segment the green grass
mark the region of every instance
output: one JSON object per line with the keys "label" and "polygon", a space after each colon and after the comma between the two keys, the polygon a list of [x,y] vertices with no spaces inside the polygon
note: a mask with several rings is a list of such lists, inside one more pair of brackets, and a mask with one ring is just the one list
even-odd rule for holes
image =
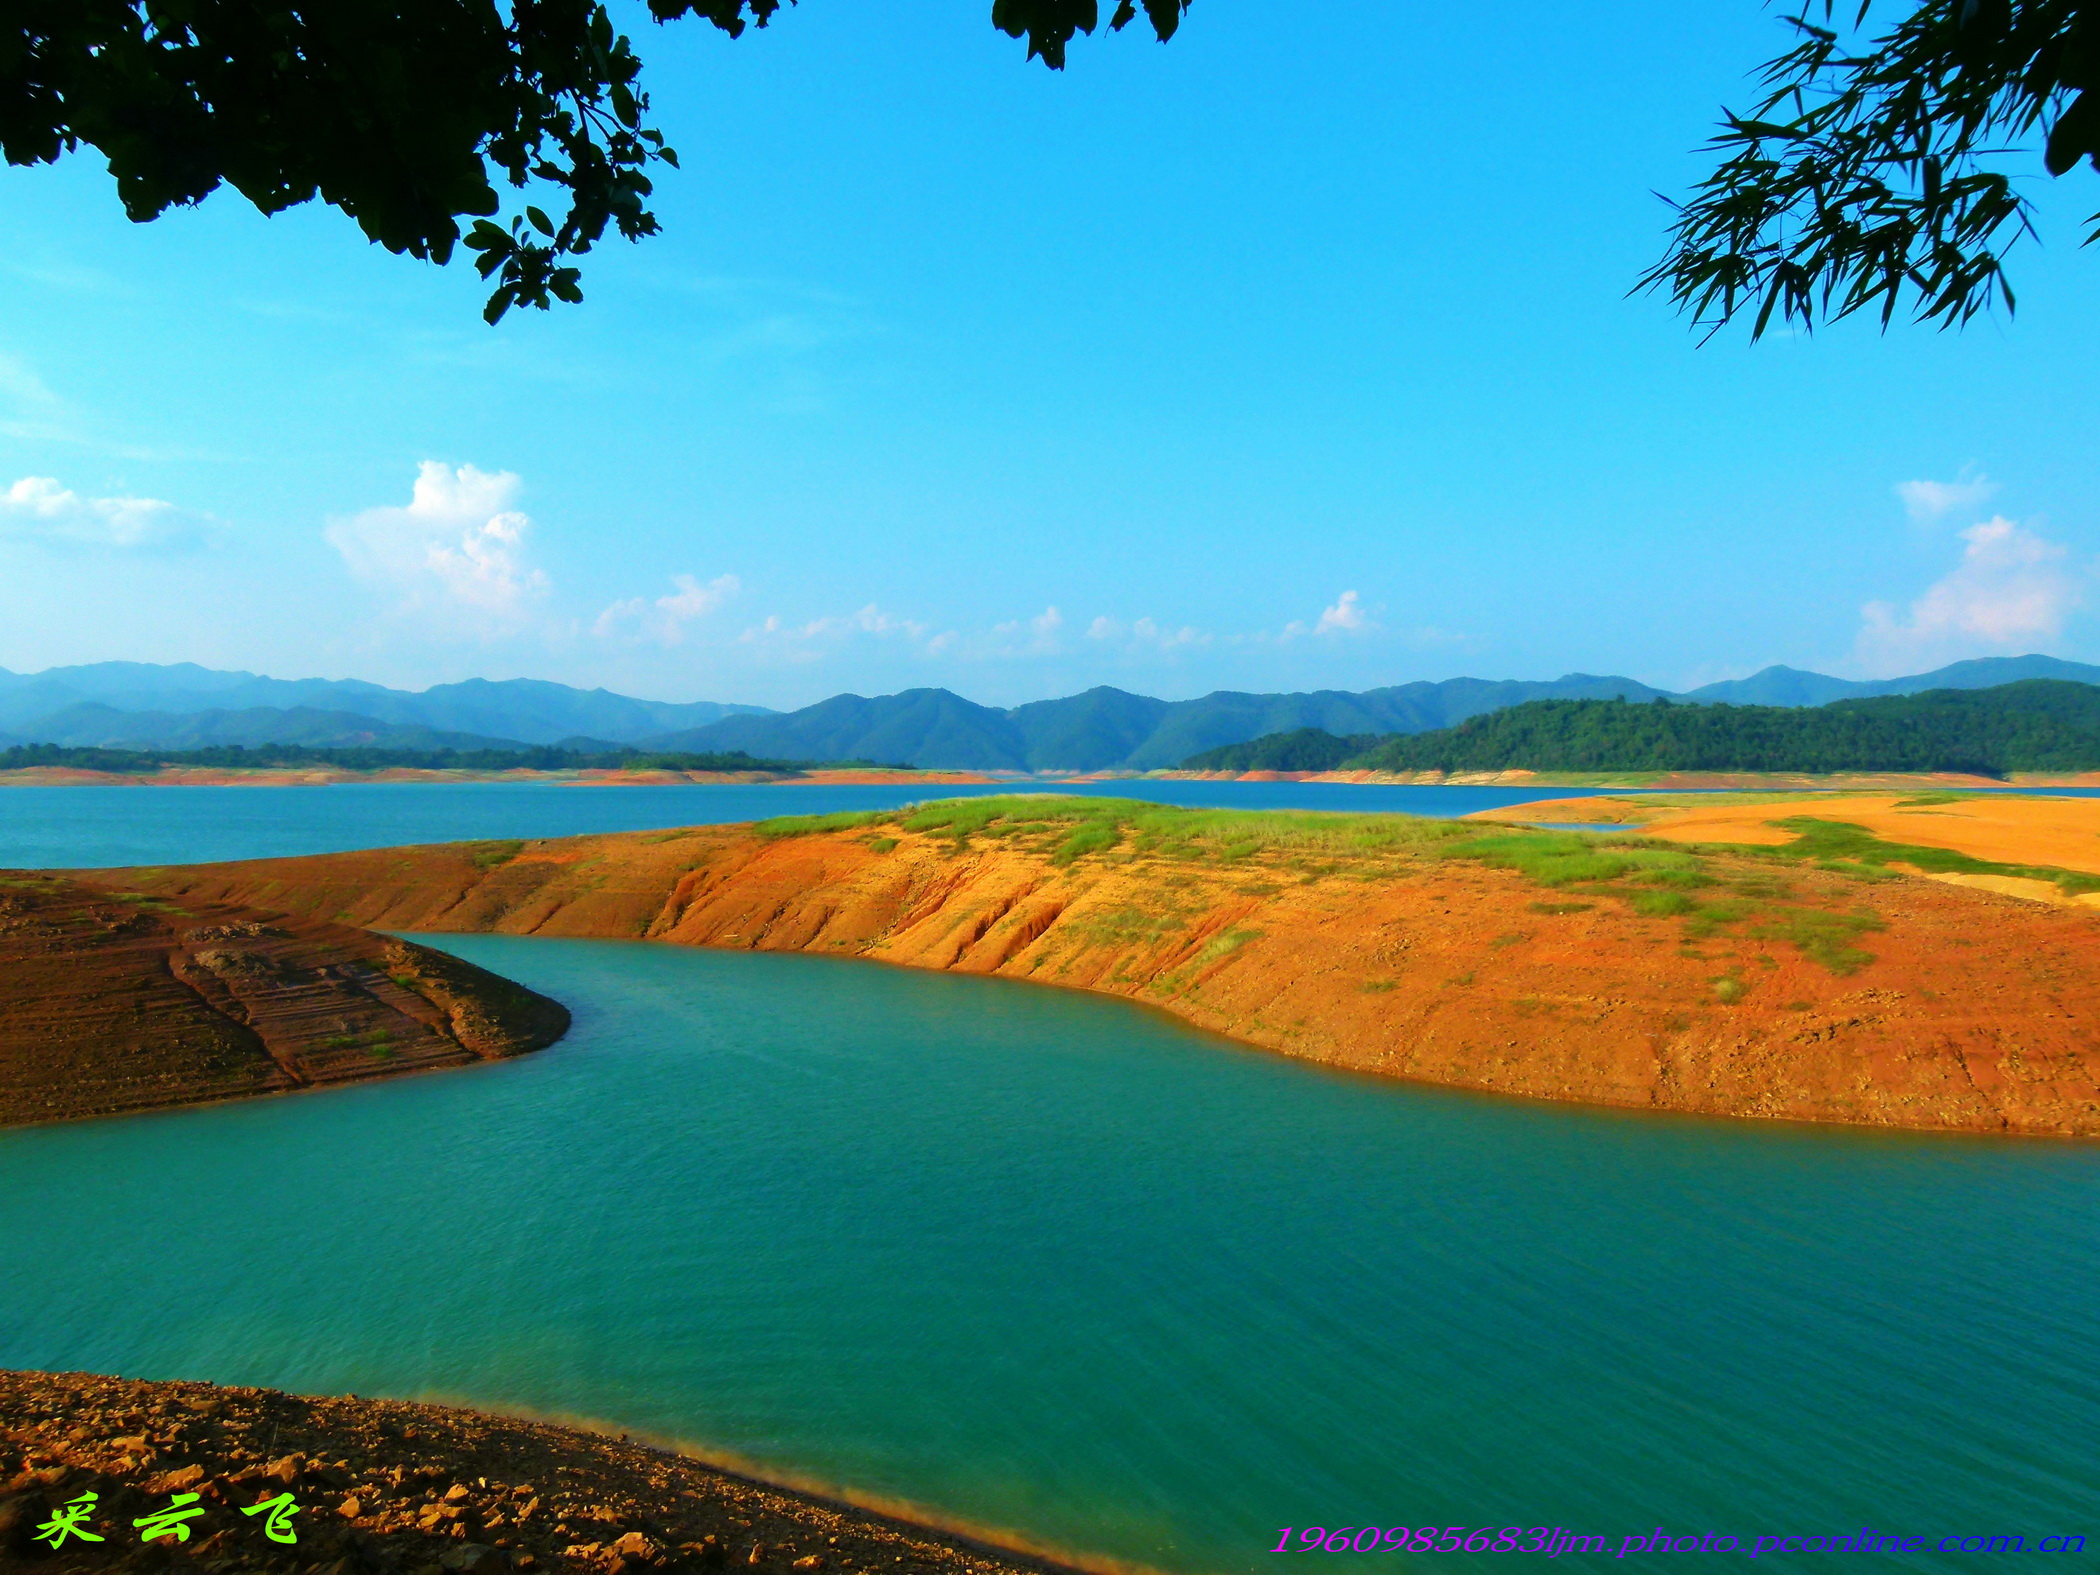
{"label": "green grass", "polygon": [[505,840],[501,841],[486,841],[469,844],[472,861],[478,869],[489,870],[505,865],[516,858],[524,845],[521,840]]}
{"label": "green grass", "polygon": [[1721,928],[1737,923],[1759,911],[1755,902],[1723,899],[1695,904],[1687,911],[1685,933],[1690,939],[1701,940],[1709,938]]}
{"label": "green grass", "polygon": [[1852,943],[1859,935],[1884,929],[1884,922],[1868,911],[1843,914],[1820,910],[1795,908],[1771,910],[1761,923],[1746,932],[1754,938],[1786,941],[1836,975],[1849,975],[1873,960],[1872,955]]}
{"label": "green grass", "polygon": [[1247,943],[1260,938],[1265,933],[1257,929],[1232,929],[1210,939],[1196,959],[1196,966],[1200,967],[1228,955]]}
{"label": "green grass", "polygon": [[[1266,856],[1307,883],[1373,866],[1392,879],[1414,860],[1468,861],[1512,871],[1575,900],[1534,902],[1532,910],[1550,915],[1582,912],[1606,898],[1623,902],[1641,917],[1681,920],[1687,944],[1730,932],[1791,945],[1835,974],[1850,974],[1873,959],[1856,942],[1884,925],[1870,912],[1843,913],[1786,903],[1792,887],[1777,876],[1749,875],[1730,880],[1724,896],[1695,895],[1721,885],[1706,869],[1710,850],[1656,842],[1632,833],[1593,834],[1512,829],[1483,833],[1477,825],[1390,815],[1188,809],[1131,800],[1048,794],[1017,794],[924,803],[895,810],[784,817],[760,823],[759,835],[780,838],[882,826],[944,839],[959,853],[978,839],[1005,842],[1069,867],[1091,858],[1163,861],[1226,867]],[[2100,877],[1993,864],[1946,852],[1883,843],[1861,828],[1804,817],[1780,823],[1802,840],[1778,850],[1726,849],[1729,856],[1772,856],[1829,867],[1856,878],[1882,878],[1887,863],[2055,878],[2074,890],[2100,889]],[[1156,941],[1184,925],[1170,904],[1149,910],[1133,906],[1090,917],[1081,927],[1092,942],[1111,944]],[[1234,931],[1209,945],[1235,947],[1254,933]],[[898,839],[883,835],[868,844],[886,852]]]}
{"label": "green grass", "polygon": [[1650,890],[1631,893],[1630,903],[1635,913],[1643,917],[1675,917],[1694,913],[1699,905],[1682,892],[1665,890]]}
{"label": "green grass", "polygon": [[760,822],[753,830],[767,838],[802,836],[881,825],[947,839],[959,850],[976,838],[1007,840],[1048,854],[1060,865],[1111,853],[1213,863],[1241,862],[1268,853],[1355,856],[1431,848],[1473,836],[1474,829],[1457,823],[1396,816],[1302,812],[1187,809],[1134,800],[1053,794],[1016,794],[931,802],[893,810],[787,817]]}
{"label": "green grass", "polygon": [[1794,817],[1774,823],[1797,834],[1797,841],[1779,848],[1757,850],[1763,856],[1794,860],[1812,860],[1822,867],[1872,876],[1886,873],[1885,866],[1899,862],[1929,873],[1987,874],[2054,882],[2068,894],[2100,890],[2100,876],[2053,867],[1993,862],[1947,849],[1887,842],[1865,827],[1810,817]]}
{"label": "green grass", "polygon": [[1558,887],[1581,883],[1613,882],[1630,875],[1646,881],[1675,885],[1707,883],[1698,856],[1676,848],[1642,843],[1638,838],[1599,838],[1591,834],[1561,832],[1516,832],[1465,839],[1440,850],[1445,858],[1467,859],[1519,872],[1539,885]]}
{"label": "green grass", "polygon": [[881,824],[894,819],[894,813],[882,811],[838,812],[828,814],[777,817],[756,823],[752,829],[760,838],[777,839],[820,834]]}

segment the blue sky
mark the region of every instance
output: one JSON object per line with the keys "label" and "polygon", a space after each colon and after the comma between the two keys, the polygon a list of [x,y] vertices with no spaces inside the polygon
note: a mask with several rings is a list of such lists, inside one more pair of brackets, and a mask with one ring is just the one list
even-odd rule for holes
{"label": "blue sky", "polygon": [[1851,323],[1806,339],[1698,341],[1662,302],[1625,293],[1662,246],[1664,192],[1686,188],[1717,110],[1782,39],[1776,11],[1749,0],[1586,9],[1531,0],[1473,9],[1335,0],[1316,8],[1199,0],[1171,45],[1131,32],[1076,44],[1062,76],[1028,63],[974,0],[881,7],[809,0],[759,34],[631,20],[661,124],[684,159],[658,186],[664,236],[592,255],[585,306],[480,325],[478,280],[371,249],[342,216],[317,206],[264,221],[231,192],[145,227],[126,223],[93,153],[0,177],[0,665],[18,670],[120,657],[421,685],[479,674],[784,706],[928,683],[1003,705],[1106,683],[1162,695],[1610,671],[1678,687],[1782,662],[1851,674],[1911,672],[1957,657],[2034,649],[2097,660],[2099,251],[2077,246],[2100,180],[2033,176],[2046,244],[2016,253],[2019,317],[1953,334]]}

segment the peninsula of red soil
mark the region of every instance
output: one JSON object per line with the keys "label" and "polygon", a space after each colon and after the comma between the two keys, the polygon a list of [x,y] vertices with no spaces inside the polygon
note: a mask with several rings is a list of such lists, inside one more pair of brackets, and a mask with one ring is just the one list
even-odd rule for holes
{"label": "peninsula of red soil", "polygon": [[603,937],[852,957],[1059,984],[1129,997],[1251,1044],[1338,1067],[1505,1094],[1717,1115],[2035,1134],[2100,1135],[2100,927],[2090,912],[1856,868],[1826,868],[1755,849],[1688,851],[1393,817],[1230,815],[1066,799],[985,799],[887,817],[404,849],[99,875],[184,902],[220,901],[386,929]]}
{"label": "peninsula of red soil", "polygon": [[[309,1570],[324,1575],[491,1575],[504,1570],[693,1575],[735,1567],[746,1575],[821,1570],[890,1575],[1039,1575],[1055,1567],[794,1491],[763,1485],[649,1445],[558,1426],[436,1406],[353,1398],[304,1398],[268,1390],[0,1370],[0,1566],[49,1572],[170,1571],[222,1575]],[[186,1543],[167,1537],[142,1545],[133,1522],[168,1508],[173,1494],[196,1494]],[[92,1493],[85,1528],[103,1541],[68,1539],[55,1551],[35,1533],[60,1510]],[[298,1510],[284,1524],[296,1542],[273,1542],[246,1508],[288,1493]]]}
{"label": "peninsula of red soil", "polygon": [[440,952],[333,923],[271,914],[220,901],[173,901],[99,878],[94,886],[37,872],[0,874],[0,1126],[213,1101],[506,1057],[550,1044],[568,1028],[568,1012],[561,1005]]}

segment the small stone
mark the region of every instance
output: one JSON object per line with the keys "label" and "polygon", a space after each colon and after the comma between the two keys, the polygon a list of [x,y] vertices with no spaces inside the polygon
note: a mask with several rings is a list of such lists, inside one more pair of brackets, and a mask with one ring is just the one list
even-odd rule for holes
{"label": "small stone", "polygon": [[302,1474],[301,1459],[295,1454],[289,1454],[267,1464],[264,1469],[264,1475],[288,1485],[296,1484]]}
{"label": "small stone", "polygon": [[337,1513],[344,1518],[354,1520],[363,1512],[363,1506],[358,1497],[352,1496],[344,1499],[338,1507]]}
{"label": "small stone", "polygon": [[471,1495],[470,1491],[464,1484],[453,1484],[443,1496],[446,1503],[451,1504],[456,1504],[468,1499]]}
{"label": "small stone", "polygon": [[641,1532],[627,1532],[613,1542],[609,1550],[614,1557],[635,1559],[645,1562],[654,1560],[662,1551],[654,1541]]}
{"label": "small stone", "polygon": [[764,1564],[766,1555],[766,1549],[764,1543],[755,1543],[751,1548],[747,1563],[754,1566]]}
{"label": "small stone", "polygon": [[793,1568],[805,1570],[822,1570],[825,1566],[825,1560],[820,1556],[812,1554],[793,1560]]}
{"label": "small stone", "polygon": [[164,1473],[147,1486],[147,1492],[154,1494],[168,1494],[189,1491],[204,1481],[206,1474],[201,1466],[192,1465]]}

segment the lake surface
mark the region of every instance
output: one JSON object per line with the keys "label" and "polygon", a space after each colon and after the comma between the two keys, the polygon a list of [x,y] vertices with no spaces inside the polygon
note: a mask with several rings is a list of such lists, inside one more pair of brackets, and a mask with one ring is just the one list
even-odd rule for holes
{"label": "lake surface", "polygon": [[873,786],[771,785],[581,786],[546,783],[346,784],[314,787],[20,787],[0,789],[0,868],[113,867],[299,855],[439,841],[546,837],[749,821],[781,815],[892,808],[916,801],[1019,791],[1060,791],[1204,807],[1316,809],[1443,816],[1567,795],[1568,788],[1406,787],[1305,783],[1130,782],[1062,786],[1039,784]]}
{"label": "lake surface", "polygon": [[2100,1401],[2100,1149],[1639,1117],[1403,1088],[1245,1052],[1114,1000],[822,959],[498,936],[441,943],[573,1004],[577,1029],[561,1047],[503,1066],[202,1110],[0,1134],[0,1364],[462,1400],[593,1417],[733,1454],[773,1472],[1023,1534],[1042,1545],[1191,1572],[1266,1569],[1281,1526],[1553,1524],[1619,1538],[1660,1524],[1690,1533],[2100,1531],[2091,1449]]}
{"label": "lake surface", "polygon": [[[2100,1415],[2100,1147],[1702,1121],[1497,1100],[1337,1074],[1229,1045],[1122,1002],[1025,985],[820,959],[508,937],[435,937],[436,943],[563,999],[577,1019],[561,1046],[517,1062],[288,1098],[0,1134],[0,1364],[443,1399],[591,1418],[1055,1550],[1199,1575],[1275,1568],[1281,1527],[1554,1525],[1619,1542],[1627,1534],[1819,1535],[1871,1526],[1916,1535],[2100,1533],[2094,1416]],[[250,834],[368,845],[401,835],[326,807],[462,791],[472,815],[605,804],[629,818],[646,790],[480,789],[228,790],[254,811]],[[221,853],[211,790],[124,790],[48,862],[144,844]],[[1946,1571],[2004,1562],[1927,1553],[1874,1565]],[[1507,1561],[1366,1554],[1385,1569]],[[319,805],[297,824],[259,808],[288,798]],[[184,843],[164,818],[183,805],[203,817]],[[516,820],[511,835],[584,828]]]}

